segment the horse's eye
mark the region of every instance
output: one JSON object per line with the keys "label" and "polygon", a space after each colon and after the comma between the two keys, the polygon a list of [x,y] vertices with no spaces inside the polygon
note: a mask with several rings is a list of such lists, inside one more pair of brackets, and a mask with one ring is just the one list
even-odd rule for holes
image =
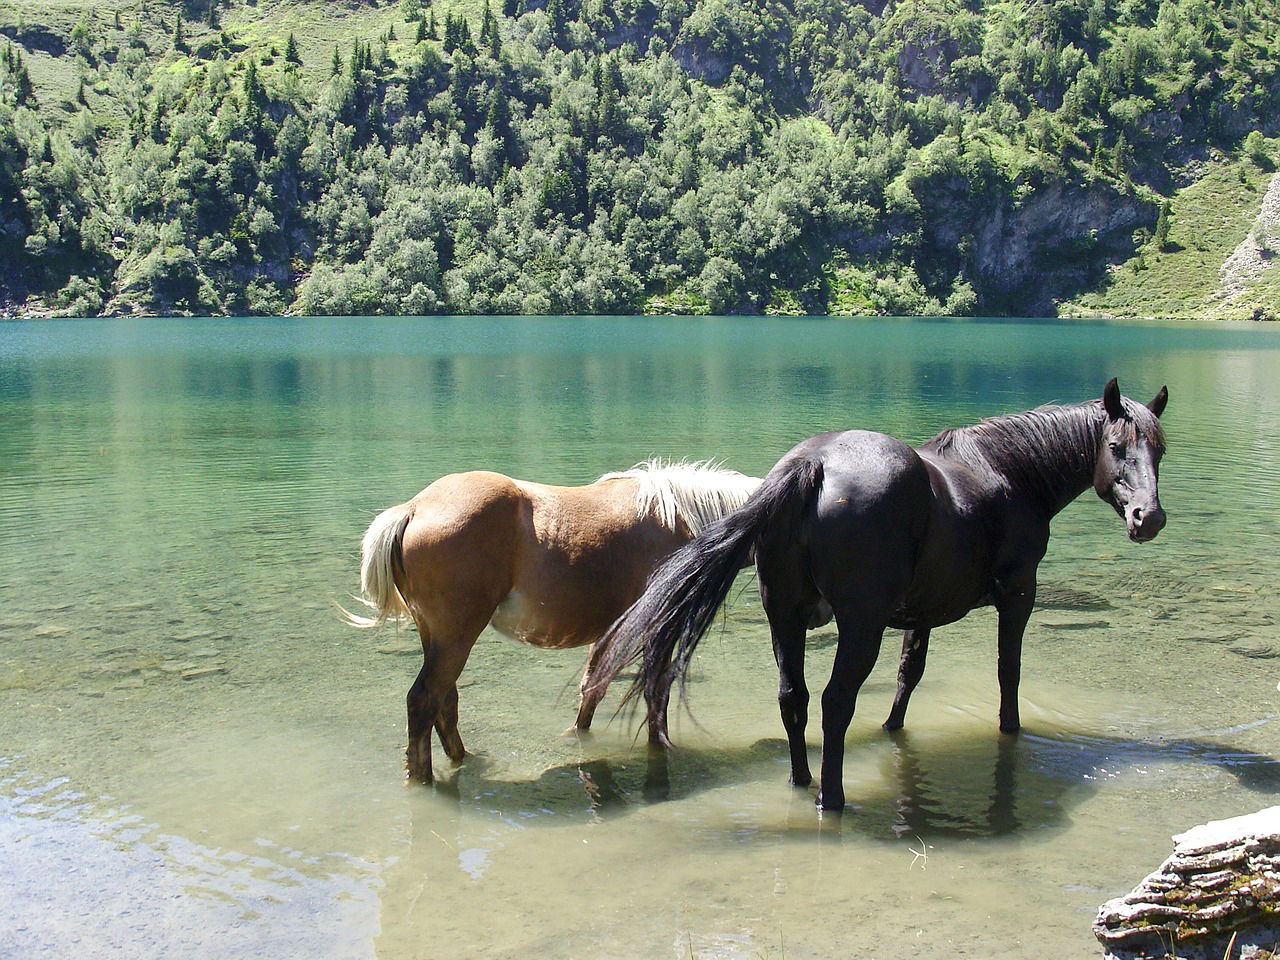
{"label": "horse's eye", "polygon": [[1120,455],[1123,449],[1121,444],[1117,442],[1109,442],[1108,446],[1112,454]]}

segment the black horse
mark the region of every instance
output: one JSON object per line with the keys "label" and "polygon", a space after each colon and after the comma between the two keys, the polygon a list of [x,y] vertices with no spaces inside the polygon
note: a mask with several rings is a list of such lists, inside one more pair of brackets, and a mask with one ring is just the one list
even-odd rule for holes
{"label": "black horse", "polygon": [[822,696],[823,750],[818,804],[825,809],[843,808],[843,744],[859,689],[873,668],[886,627],[905,629],[896,695],[885,728],[901,728],[910,695],[923,673],[930,631],[987,604],[998,609],[999,725],[1005,733],[1019,729],[1018,691],[1022,639],[1035,599],[1037,566],[1047,550],[1051,519],[1090,485],[1125,519],[1129,538],[1139,543],[1154,538],[1166,523],[1157,492],[1158,467],[1165,445],[1159,419],[1168,399],[1166,387],[1145,407],[1122,396],[1113,378],[1100,399],[1078,405],[1048,406],[944,432],[916,449],[886,435],[863,431],[825,433],[803,441],[782,457],[743,507],[709,526],[655,572],[643,594],[606,636],[608,680],[643,651],[643,664],[632,691],[646,696],[651,743],[668,746],[665,723],[671,685],[687,670],[693,652],[752,550],[779,671],[779,706],[789,741],[793,784],[809,785],[811,778],[804,736],[809,696],[803,673],[805,633],[822,600],[833,609],[839,632],[831,679]]}

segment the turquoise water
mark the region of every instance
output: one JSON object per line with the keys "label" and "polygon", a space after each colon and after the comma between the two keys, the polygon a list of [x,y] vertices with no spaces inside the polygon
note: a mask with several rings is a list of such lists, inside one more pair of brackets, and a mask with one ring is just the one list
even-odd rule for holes
{"label": "turquoise water", "polygon": [[[0,850],[0,956],[241,957],[832,957],[1097,955],[1088,924],[1100,902],[1126,890],[1168,854],[1170,833],[1269,805],[1279,784],[1275,717],[1280,676],[1280,330],[1218,327],[973,321],[711,318],[128,320],[0,323]],[[1170,385],[1162,495],[1170,524],[1153,544],[1131,545],[1113,512],[1088,493],[1058,518],[1025,651],[1022,737],[1003,740],[995,731],[994,618],[981,612],[934,635],[929,669],[900,738],[879,730],[891,698],[896,641],[888,639],[849,733],[845,780],[852,811],[819,820],[810,793],[790,789],[767,632],[748,588],[703,647],[666,775],[649,768],[625,716],[583,739],[566,737],[583,651],[538,652],[486,634],[462,677],[461,731],[473,756],[436,791],[403,783],[403,696],[417,669],[412,633],[350,631],[335,614],[356,588],[358,538],[371,517],[444,473],[480,467],[547,482],[580,483],[651,456],[713,458],[759,476],[798,439],[823,430],[868,426],[918,443],[943,428],[1048,402],[1094,398],[1111,375],[1138,400]],[[810,685],[820,688],[832,636],[814,634]]]}

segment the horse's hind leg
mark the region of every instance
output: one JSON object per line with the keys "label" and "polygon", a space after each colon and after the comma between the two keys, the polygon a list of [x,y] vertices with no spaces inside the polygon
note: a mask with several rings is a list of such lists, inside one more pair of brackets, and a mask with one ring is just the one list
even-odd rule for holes
{"label": "horse's hind leg", "polygon": [[810,695],[806,685],[804,671],[806,629],[809,624],[831,610],[801,572],[805,566],[793,555],[780,555],[762,549],[758,555],[761,599],[769,622],[773,648],[779,673],[778,697],[779,709],[788,740],[791,768],[791,782],[797,786],[808,786],[812,781],[805,736]]}
{"label": "horse's hind leg", "polygon": [[579,708],[574,726],[568,732],[589,730],[597,707],[607,691],[607,685],[598,685],[596,674],[604,654],[603,644],[597,642],[592,644],[584,670],[579,690],[580,696]]}
{"label": "horse's hind leg", "polygon": [[774,652],[779,674],[778,700],[781,717],[788,739],[791,767],[791,782],[797,786],[808,786],[812,781],[805,738],[809,695],[804,676],[805,631],[804,620],[793,620],[789,622],[776,622],[772,615],[770,621]]}
{"label": "horse's hind leg", "polygon": [[845,804],[843,781],[844,739],[855,710],[857,694],[870,673],[877,658],[884,629],[884,624],[867,626],[845,622],[837,608],[837,619],[840,625],[838,646],[830,680],[822,696],[822,720],[823,740],[820,788],[816,803],[825,810],[841,810]]}
{"label": "horse's hind leg", "polygon": [[461,764],[465,756],[465,749],[458,730],[458,691],[455,683],[445,697],[444,703],[435,722],[435,729],[446,754],[455,766]]}
{"label": "horse's hind leg", "polygon": [[890,713],[883,725],[885,730],[896,731],[903,727],[908,703],[913,691],[918,684],[924,672],[930,633],[929,627],[904,631],[902,652],[898,672],[897,689]]}
{"label": "horse's hind leg", "polygon": [[446,753],[456,764],[464,755],[462,742],[457,730],[457,681],[471,650],[486,622],[478,620],[462,630],[457,623],[448,630],[435,630],[422,620],[417,623],[423,641],[424,663],[406,698],[408,737],[406,756],[409,777],[427,783],[433,782],[431,758],[431,736],[433,728],[438,730]]}

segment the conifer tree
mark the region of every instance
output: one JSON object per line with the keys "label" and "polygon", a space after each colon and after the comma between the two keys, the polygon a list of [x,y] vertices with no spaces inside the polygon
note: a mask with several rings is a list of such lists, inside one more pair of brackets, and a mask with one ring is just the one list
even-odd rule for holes
{"label": "conifer tree", "polygon": [[333,54],[331,66],[331,76],[339,76],[342,70],[342,58],[336,43],[333,49]]}
{"label": "conifer tree", "polygon": [[175,16],[175,21],[172,35],[174,48],[182,51],[186,51],[186,44],[181,13],[179,11]]}
{"label": "conifer tree", "polygon": [[251,58],[247,60],[243,83],[243,92],[247,108],[250,113],[254,113],[260,105],[264,92],[258,76],[256,61]]}
{"label": "conifer tree", "polygon": [[428,38],[435,41],[439,39],[437,23],[434,11],[434,9],[432,9],[429,14],[428,27]]}
{"label": "conifer tree", "polygon": [[614,87],[612,77],[606,72],[597,105],[597,129],[600,135],[604,136],[617,143],[622,139],[623,125],[622,115],[618,93]]}
{"label": "conifer tree", "polygon": [[1125,176],[1132,162],[1132,153],[1125,136],[1122,131],[1116,142],[1113,156],[1114,168],[1116,175]]}
{"label": "conifer tree", "polygon": [[209,0],[207,11],[207,23],[210,29],[217,29],[219,25],[218,20],[218,0]]}
{"label": "conifer tree", "polygon": [[505,162],[509,165],[516,161],[515,139],[511,124],[511,111],[509,99],[500,84],[493,88],[485,124],[495,138],[502,143]]}
{"label": "conifer tree", "polygon": [[548,24],[553,44],[562,49],[567,49],[568,36],[567,31],[567,15],[562,0],[548,0],[546,10],[548,18]]}
{"label": "conifer tree", "polygon": [[33,84],[26,64],[19,61],[19,66],[15,76],[16,88],[16,102],[20,105],[32,105],[35,101]]}
{"label": "conifer tree", "polygon": [[420,18],[417,22],[415,41],[415,43],[422,43],[427,39],[428,33],[426,20]]}
{"label": "conifer tree", "polygon": [[1154,239],[1157,249],[1163,252],[1169,248],[1169,238],[1171,205],[1168,200],[1164,200],[1155,227]]}
{"label": "conifer tree", "polygon": [[301,64],[301,61],[295,37],[292,31],[288,37],[285,52],[285,60],[290,63]]}

